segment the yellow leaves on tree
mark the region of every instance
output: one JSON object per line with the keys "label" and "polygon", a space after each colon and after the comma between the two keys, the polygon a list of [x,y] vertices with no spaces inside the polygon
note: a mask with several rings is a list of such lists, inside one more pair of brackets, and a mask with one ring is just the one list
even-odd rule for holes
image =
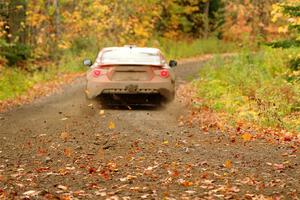
{"label": "yellow leaves on tree", "polygon": [[235,0],[232,1],[226,0],[225,13],[225,22],[222,30],[224,39],[228,40],[245,42],[250,40],[255,41],[253,40],[258,40],[261,35],[271,38],[265,38],[268,39],[272,39],[274,30],[273,24],[270,24],[269,16],[272,9],[272,1],[257,1],[255,2],[248,0],[239,1]]}
{"label": "yellow leaves on tree", "polygon": [[2,21],[0,18],[0,38],[4,36],[6,32],[5,33],[4,27],[5,23],[3,19]]}
{"label": "yellow leaves on tree", "polygon": [[[285,34],[291,33],[291,29],[289,28],[290,26],[297,27],[295,26],[300,26],[300,16],[298,15],[294,15],[288,12],[288,11],[284,9],[287,7],[293,8],[292,7],[296,8],[300,6],[300,1],[296,0],[285,0],[281,2],[273,5],[272,8],[272,22],[278,26],[278,30],[277,28],[278,33]],[[298,33],[298,37],[300,41],[300,36]],[[298,8],[298,13],[300,13],[299,9]]]}

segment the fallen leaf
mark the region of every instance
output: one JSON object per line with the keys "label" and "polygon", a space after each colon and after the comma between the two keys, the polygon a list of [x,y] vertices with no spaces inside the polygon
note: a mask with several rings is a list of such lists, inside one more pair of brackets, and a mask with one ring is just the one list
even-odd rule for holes
{"label": "fallen leaf", "polygon": [[240,190],[238,187],[234,186],[230,188],[227,189],[231,192],[237,193],[241,191]]}
{"label": "fallen leaf", "polygon": [[195,194],[196,192],[197,191],[188,190],[190,191],[184,191],[188,194]]}
{"label": "fallen leaf", "polygon": [[[60,198],[59,196],[59,200],[72,200],[73,198],[69,195],[71,194],[66,194],[62,195]],[[50,198],[49,197],[49,199],[50,199]],[[52,199],[52,198],[51,197],[51,199]]]}
{"label": "fallen leaf", "polygon": [[24,184],[18,183],[16,185],[21,188],[24,188],[26,186]]}
{"label": "fallen leaf", "polygon": [[105,111],[104,110],[100,110],[99,113],[100,117],[101,116],[105,114]]}
{"label": "fallen leaf", "polygon": [[292,141],[293,137],[293,135],[289,134],[285,134],[283,138],[283,141]]}
{"label": "fallen leaf", "polygon": [[60,136],[61,139],[65,141],[67,141],[70,136],[71,135],[67,132],[62,132]]}
{"label": "fallen leaf", "polygon": [[113,171],[117,170],[117,164],[113,162],[111,162],[107,164],[107,168],[111,171]]}
{"label": "fallen leaf", "polygon": [[124,182],[128,180],[126,176],[125,178],[120,178],[119,180],[122,182]]}
{"label": "fallen leaf", "polygon": [[137,178],[137,176],[128,175],[127,178],[127,180],[133,180]]}
{"label": "fallen leaf", "polygon": [[112,130],[112,129],[116,129],[114,128],[116,127],[114,122],[110,122],[108,128]]}
{"label": "fallen leaf", "polygon": [[185,187],[189,187],[193,185],[193,183],[189,181],[184,181],[180,184]]}
{"label": "fallen leaf", "polygon": [[107,181],[108,179],[109,181],[109,172],[107,170],[103,170],[100,174],[103,179]]}
{"label": "fallen leaf", "polygon": [[28,196],[37,196],[39,193],[39,191],[31,190],[29,191],[27,191],[23,193],[23,195]]}
{"label": "fallen leaf", "polygon": [[85,196],[85,193],[87,193],[83,190],[77,190],[79,191],[76,191],[75,190],[74,195],[79,196]]}
{"label": "fallen leaf", "polygon": [[95,192],[96,196],[100,196],[103,197],[107,196],[107,193],[105,192],[101,192],[97,191]]}
{"label": "fallen leaf", "polygon": [[184,122],[180,121],[182,122],[179,122],[178,126],[180,127],[184,126]]}
{"label": "fallen leaf", "polygon": [[92,174],[97,172],[97,169],[93,167],[92,167],[90,168],[89,169],[89,174]]}
{"label": "fallen leaf", "polygon": [[145,194],[140,197],[143,199],[147,199],[150,195],[149,194]]}
{"label": "fallen leaf", "polygon": [[225,167],[229,169],[232,168],[232,161],[230,160],[226,160],[225,164],[224,165]]}
{"label": "fallen leaf", "polygon": [[104,149],[101,147],[100,147],[96,154],[96,158],[100,160],[103,160],[105,155]]}
{"label": "fallen leaf", "polygon": [[176,170],[174,170],[172,174],[173,177],[178,177],[179,176],[179,172]]}
{"label": "fallen leaf", "polygon": [[246,142],[250,141],[252,139],[252,135],[249,133],[244,133],[242,136],[243,141]]}
{"label": "fallen leaf", "polygon": [[58,185],[57,187],[58,189],[66,191],[68,188],[67,187],[62,185]]}
{"label": "fallen leaf", "polygon": [[69,148],[65,148],[64,151],[64,155],[67,157],[71,157],[73,153],[73,149],[72,149],[68,147]]}
{"label": "fallen leaf", "polygon": [[0,190],[0,199],[6,199],[6,195],[7,195],[5,191],[1,189]]}
{"label": "fallen leaf", "polygon": [[69,170],[61,168],[61,169],[58,170],[58,173],[62,176],[69,174]]}
{"label": "fallen leaf", "polygon": [[284,165],[282,164],[275,164],[273,165],[275,170],[281,170],[285,169]]}

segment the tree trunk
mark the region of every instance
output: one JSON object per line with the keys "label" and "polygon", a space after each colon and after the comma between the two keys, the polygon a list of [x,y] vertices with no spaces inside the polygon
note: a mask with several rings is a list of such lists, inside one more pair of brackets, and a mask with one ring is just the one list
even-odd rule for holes
{"label": "tree trunk", "polygon": [[54,5],[55,13],[55,28],[56,40],[58,41],[60,38],[61,31],[60,28],[60,13],[59,0],[54,0],[53,5]]}
{"label": "tree trunk", "polygon": [[205,4],[205,9],[204,13],[205,11],[204,24],[204,30],[205,28],[204,37],[207,38],[208,38],[210,32],[209,27],[209,16],[210,4],[210,0],[207,0]]}

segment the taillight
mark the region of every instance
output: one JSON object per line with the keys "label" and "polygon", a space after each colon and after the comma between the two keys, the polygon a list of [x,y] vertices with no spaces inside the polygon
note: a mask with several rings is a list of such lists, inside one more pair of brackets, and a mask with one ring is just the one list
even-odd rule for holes
{"label": "taillight", "polygon": [[168,78],[169,76],[170,75],[168,70],[163,70],[160,72],[160,76],[164,78]]}
{"label": "taillight", "polygon": [[101,74],[101,70],[97,69],[93,70],[93,75],[95,78],[100,76]]}

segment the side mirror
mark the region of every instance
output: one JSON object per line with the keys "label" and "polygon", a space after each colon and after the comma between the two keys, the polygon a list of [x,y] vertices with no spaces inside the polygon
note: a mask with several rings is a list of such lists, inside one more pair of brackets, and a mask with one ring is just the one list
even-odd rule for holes
{"label": "side mirror", "polygon": [[172,68],[177,66],[177,61],[173,60],[170,60],[169,64],[170,68],[171,66]]}
{"label": "side mirror", "polygon": [[88,59],[84,60],[83,63],[84,65],[89,67],[93,65],[92,61]]}

